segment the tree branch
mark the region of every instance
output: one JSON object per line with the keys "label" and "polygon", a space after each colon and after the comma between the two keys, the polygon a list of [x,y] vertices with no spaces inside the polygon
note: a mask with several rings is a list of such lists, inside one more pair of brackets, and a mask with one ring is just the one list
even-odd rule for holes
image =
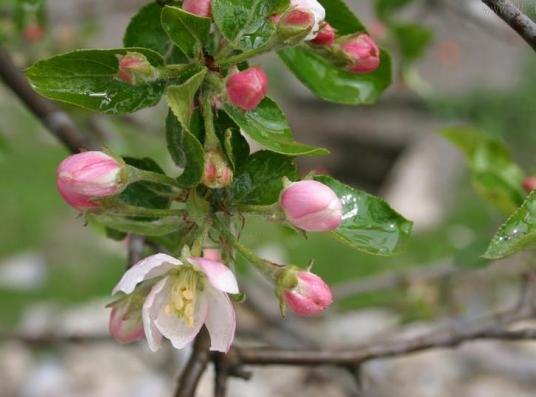
{"label": "tree branch", "polygon": [[211,359],[211,354],[209,350],[210,346],[210,339],[208,333],[204,327],[195,340],[192,353],[186,366],[179,377],[177,388],[174,397],[194,397],[198,383],[208,364]]}
{"label": "tree branch", "polygon": [[5,48],[0,46],[0,77],[5,84],[26,106],[56,138],[68,148],[72,153],[76,153],[83,149],[97,149],[98,145],[78,130],[75,124],[68,114],[61,110],[50,101],[37,94],[30,86],[25,77],[13,62],[8,52]]}
{"label": "tree branch", "polygon": [[486,5],[514,30],[536,51],[536,23],[527,16],[522,13],[510,0],[481,0]]}

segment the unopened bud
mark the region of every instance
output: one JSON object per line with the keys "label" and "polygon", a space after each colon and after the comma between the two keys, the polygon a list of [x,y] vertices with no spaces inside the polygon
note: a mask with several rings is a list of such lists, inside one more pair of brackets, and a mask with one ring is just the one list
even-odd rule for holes
{"label": "unopened bud", "polygon": [[536,176],[531,176],[527,177],[523,180],[522,185],[523,189],[528,193],[532,192],[535,188],[536,190]]}
{"label": "unopened bud", "polygon": [[100,151],[89,151],[70,156],[61,162],[57,170],[57,187],[61,195],[68,204],[77,209],[81,210],[98,206],[99,205],[91,200],[117,195],[125,187],[124,178],[123,165],[119,163],[116,159]]}
{"label": "unopened bud", "polygon": [[230,185],[233,180],[233,173],[223,155],[219,150],[211,150],[205,153],[205,165],[202,183],[209,188],[216,189],[223,188]]}
{"label": "unopened bud", "polygon": [[284,212],[287,220],[293,225],[303,230],[311,232],[318,232],[331,231],[337,229],[342,221],[342,203],[334,191],[327,186],[319,182],[312,180],[303,181],[292,183],[287,187],[283,191],[280,198],[280,205]]}
{"label": "unopened bud", "polygon": [[330,46],[335,42],[336,36],[335,30],[333,28],[329,23],[325,23],[321,28],[316,37],[316,38],[311,41],[313,44],[325,46]]}
{"label": "unopened bud", "polygon": [[25,27],[23,33],[25,40],[31,43],[36,43],[42,40],[45,34],[45,30],[43,28],[38,22],[35,22],[30,24]]}
{"label": "unopened bud", "polygon": [[184,0],[182,6],[184,10],[192,14],[203,17],[211,17],[211,0]]}
{"label": "unopened bud", "polygon": [[303,8],[292,8],[280,17],[278,22],[277,33],[280,39],[285,42],[291,44],[296,44],[304,40],[311,32],[315,24],[315,15],[307,9]]}
{"label": "unopened bud", "polygon": [[134,85],[156,80],[159,76],[158,70],[152,66],[145,56],[143,54],[135,52],[128,52],[124,55],[118,56],[118,77],[126,83]]}
{"label": "unopened bud", "polygon": [[297,314],[301,316],[309,316],[319,314],[332,304],[333,300],[332,292],[323,279],[311,272],[299,270],[294,267],[289,267],[278,281],[278,287],[281,291],[282,297],[289,308]]}
{"label": "unopened bud", "polygon": [[303,39],[308,41],[314,39],[317,35],[320,29],[320,25],[324,22],[326,14],[323,6],[316,0],[291,0],[290,4],[290,8],[299,10],[306,11],[312,14],[313,18],[313,22],[312,27],[308,35]]}
{"label": "unopened bud", "polygon": [[268,80],[264,71],[259,67],[254,67],[232,74],[227,78],[226,87],[229,100],[232,104],[248,111],[254,110],[264,98],[266,95],[268,87]]}
{"label": "unopened bud", "polygon": [[341,45],[342,50],[349,60],[348,70],[355,73],[368,73],[377,69],[380,64],[380,51],[373,39],[368,34],[360,34],[352,38]]}
{"label": "unopened bud", "polygon": [[143,301],[143,297],[134,292],[134,293],[117,302],[112,305],[112,309],[110,314],[109,327],[109,331],[113,338],[118,342],[124,344],[130,343],[141,339],[145,336],[142,320],[142,316],[141,312]]}

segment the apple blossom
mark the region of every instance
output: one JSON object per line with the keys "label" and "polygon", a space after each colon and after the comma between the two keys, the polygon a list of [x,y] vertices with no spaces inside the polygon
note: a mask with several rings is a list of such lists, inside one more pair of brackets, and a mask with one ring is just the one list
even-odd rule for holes
{"label": "apple blossom", "polygon": [[352,72],[357,73],[368,73],[377,69],[380,64],[380,51],[373,39],[368,34],[359,34],[341,45],[342,50],[350,60],[350,63],[347,69]]}
{"label": "apple blossom", "polygon": [[114,294],[121,292],[130,295],[147,283],[151,285],[150,291],[145,299],[141,310],[144,329],[149,348],[153,351],[158,351],[163,336],[168,339],[177,350],[183,348],[195,338],[203,325],[207,328],[211,341],[211,350],[227,352],[233,340],[236,324],[234,308],[227,294],[235,294],[239,292],[237,282],[231,270],[222,263],[207,258],[191,257],[183,261],[161,253],[146,258],[136,264],[125,273],[113,291]]}
{"label": "apple blossom", "polygon": [[89,151],[73,155],[68,157],[59,164],[57,171],[57,188],[64,200],[70,205],[77,209],[98,207],[98,205],[91,200],[111,196],[119,193],[124,188],[123,166],[114,158],[100,151]]}
{"label": "apple blossom", "polygon": [[307,9],[301,8],[290,8],[285,14],[278,16],[277,21],[278,22],[277,31],[279,38],[284,42],[288,44],[297,44],[304,40],[311,32],[315,24],[315,15]]}
{"label": "apple blossom", "polygon": [[335,230],[341,224],[342,218],[342,203],[334,191],[327,186],[317,181],[311,180],[306,180],[297,182],[291,184],[282,191],[280,198],[280,205],[284,212],[287,219],[292,225],[309,232],[318,232]]}
{"label": "apple blossom", "polygon": [[133,85],[155,80],[159,77],[159,73],[157,69],[151,65],[151,64],[143,54],[135,52],[128,52],[124,55],[118,56],[118,75],[119,79],[126,83]]}
{"label": "apple blossom", "polygon": [[184,0],[182,7],[184,10],[192,14],[203,17],[211,17],[211,0]]}
{"label": "apple blossom", "polygon": [[202,179],[202,183],[208,187],[215,189],[225,187],[231,184],[233,180],[233,173],[223,155],[219,150],[211,150],[205,153],[205,164],[204,173]]}
{"label": "apple blossom", "polygon": [[325,23],[321,28],[316,37],[311,41],[313,44],[325,46],[329,46],[333,44],[335,42],[336,36],[335,30],[333,28],[329,23]]}
{"label": "apple blossom", "polygon": [[288,306],[292,310],[297,314],[301,316],[308,316],[318,314],[330,306],[333,300],[332,293],[329,287],[322,278],[308,271],[298,271],[295,275],[296,281],[293,287],[283,292],[283,295]]}
{"label": "apple blossom", "polygon": [[141,309],[143,304],[144,298],[141,294],[134,293],[112,304],[112,309],[110,314],[109,329],[110,333],[117,342],[125,344],[139,340],[144,337],[144,331],[141,314]]}
{"label": "apple blossom", "polygon": [[262,68],[258,67],[251,67],[251,68],[232,74],[227,78],[226,87],[229,100],[232,104],[241,108],[246,111],[250,111],[255,109],[266,95],[268,87],[268,80],[266,75]]}

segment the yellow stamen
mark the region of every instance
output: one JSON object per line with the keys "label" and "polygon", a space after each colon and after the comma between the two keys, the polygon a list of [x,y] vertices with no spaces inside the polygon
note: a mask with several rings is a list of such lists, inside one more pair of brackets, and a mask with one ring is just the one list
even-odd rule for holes
{"label": "yellow stamen", "polygon": [[197,291],[200,286],[200,273],[187,266],[185,266],[180,269],[176,275],[173,275],[173,285],[171,288],[170,302],[164,308],[166,315],[175,315],[179,318],[183,319],[188,327],[193,327],[194,323],[194,315]]}

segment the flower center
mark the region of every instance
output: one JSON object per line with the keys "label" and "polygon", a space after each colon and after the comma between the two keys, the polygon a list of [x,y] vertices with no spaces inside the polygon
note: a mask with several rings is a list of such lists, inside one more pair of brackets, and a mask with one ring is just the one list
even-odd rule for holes
{"label": "flower center", "polygon": [[165,309],[165,313],[168,315],[174,315],[184,320],[188,327],[193,327],[194,321],[194,314],[197,296],[197,292],[202,289],[202,281],[200,273],[188,266],[183,266],[176,275],[170,276],[174,278],[171,290],[170,300]]}

